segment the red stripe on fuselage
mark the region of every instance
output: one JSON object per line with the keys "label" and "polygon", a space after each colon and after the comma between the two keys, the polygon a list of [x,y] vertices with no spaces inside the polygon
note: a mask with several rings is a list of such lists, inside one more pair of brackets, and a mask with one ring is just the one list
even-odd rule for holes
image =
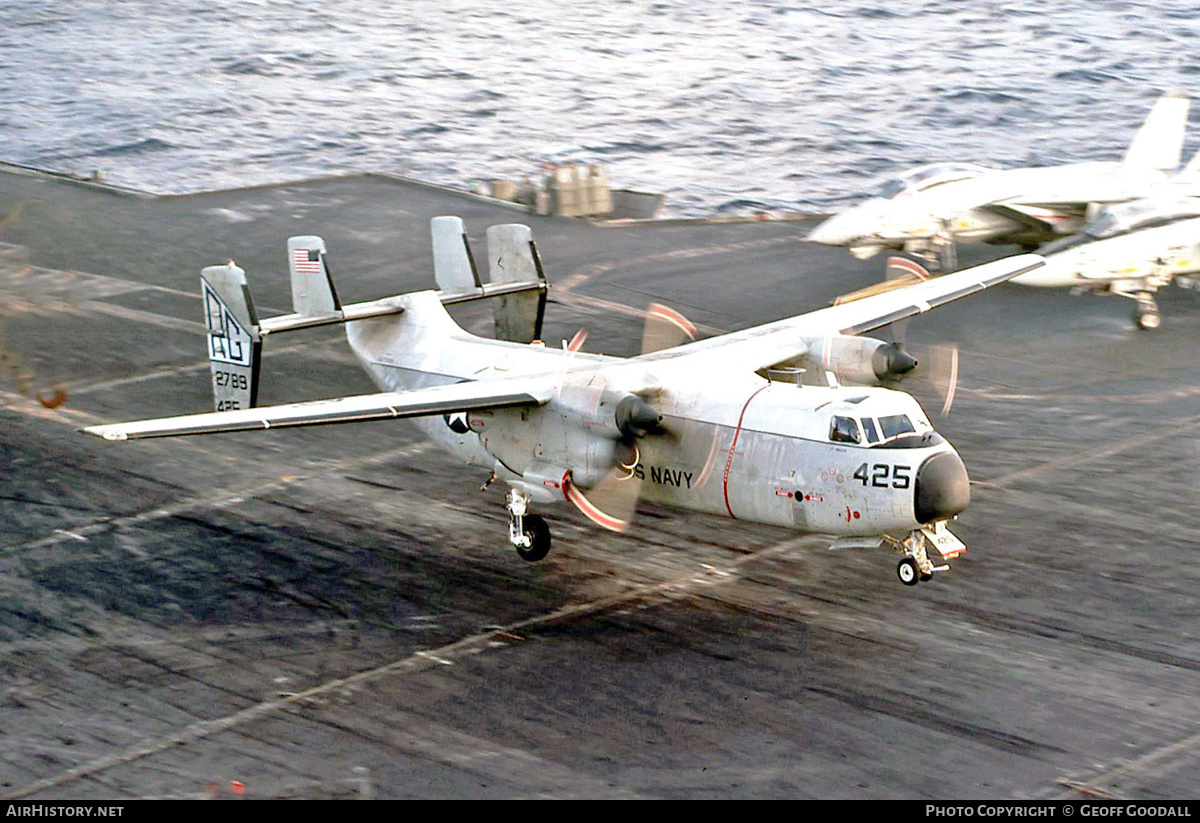
{"label": "red stripe on fuselage", "polygon": [[723,477],[723,488],[724,500],[729,516],[733,519],[737,519],[730,506],[728,490],[728,483],[731,467],[737,444],[742,428],[744,417],[748,407],[755,397],[770,385],[759,388],[748,398],[742,409],[728,454]]}

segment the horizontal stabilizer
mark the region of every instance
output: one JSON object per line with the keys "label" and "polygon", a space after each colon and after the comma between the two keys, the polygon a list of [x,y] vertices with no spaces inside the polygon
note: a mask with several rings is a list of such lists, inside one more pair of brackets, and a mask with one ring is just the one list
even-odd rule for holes
{"label": "horizontal stabilizer", "polygon": [[1136,134],[1127,151],[1123,161],[1127,165],[1166,171],[1174,171],[1180,163],[1188,115],[1189,103],[1187,95],[1179,90],[1164,95],[1155,103],[1145,121]]}
{"label": "horizontal stabilizer", "polygon": [[191,415],[88,427],[83,432],[113,441],[158,437],[246,431],[261,431],[276,428],[323,425],[406,418],[518,406],[538,405],[547,401],[553,394],[553,383],[522,380],[473,381],[402,392],[389,392],[273,406],[238,411]]}
{"label": "horizontal stabilizer", "polygon": [[231,261],[228,265],[205,267],[200,274],[215,410],[220,411],[251,408],[256,404],[261,354],[261,338],[259,325],[247,285],[244,271]]}

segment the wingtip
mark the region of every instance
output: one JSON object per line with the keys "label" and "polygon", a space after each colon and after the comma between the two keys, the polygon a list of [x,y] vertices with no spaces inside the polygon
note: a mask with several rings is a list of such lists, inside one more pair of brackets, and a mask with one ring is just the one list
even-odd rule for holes
{"label": "wingtip", "polygon": [[79,433],[101,438],[110,442],[122,442],[128,440],[128,435],[120,431],[114,431],[105,426],[98,426],[94,427],[87,427],[77,430]]}

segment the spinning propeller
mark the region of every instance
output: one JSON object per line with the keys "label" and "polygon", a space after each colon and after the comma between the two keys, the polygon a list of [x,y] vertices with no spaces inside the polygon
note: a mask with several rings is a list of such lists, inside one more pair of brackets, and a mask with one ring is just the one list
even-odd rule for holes
{"label": "spinning propeller", "polygon": [[[882,385],[897,385],[902,381],[909,383],[916,381],[929,387],[941,403],[941,416],[948,416],[954,400],[958,377],[958,349],[954,344],[905,345],[908,318],[890,324],[892,343],[878,350],[875,355],[874,370]],[[833,304],[838,305],[913,285],[930,278],[930,273],[920,264],[905,257],[893,256],[888,259],[884,281],[837,298]]]}
{"label": "spinning propeller", "polygon": [[[566,497],[581,513],[598,526],[613,531],[625,531],[631,523],[641,492],[644,474],[639,468],[641,457],[641,442],[648,437],[676,435],[664,427],[662,415],[640,395],[629,393],[615,403],[614,421],[620,434],[614,445],[612,469],[585,491],[573,482],[566,484]],[[647,308],[643,332],[642,355],[675,347],[696,338],[696,327],[680,313],[662,304],[654,303]],[[560,395],[569,403],[577,403],[587,394],[587,406],[592,409],[604,403],[606,387],[589,382],[588,386],[571,385],[569,378],[560,389]],[[578,351],[588,334],[581,328],[564,347],[570,352]]]}
{"label": "spinning propeller", "polygon": [[[897,348],[910,354],[916,361],[913,368],[896,380],[920,380],[929,385],[942,404],[940,412],[943,417],[949,414],[955,395],[958,377],[958,347],[953,344],[937,344],[905,346],[908,318],[891,324],[893,343]],[[888,259],[885,271],[885,282],[892,288],[902,288],[930,278],[929,272],[920,264],[906,258],[895,256]]]}

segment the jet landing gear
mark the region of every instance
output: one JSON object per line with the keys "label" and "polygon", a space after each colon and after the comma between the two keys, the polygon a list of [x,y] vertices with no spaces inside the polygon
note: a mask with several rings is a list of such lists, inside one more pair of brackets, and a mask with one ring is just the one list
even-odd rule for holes
{"label": "jet landing gear", "polygon": [[1142,330],[1155,330],[1161,325],[1161,316],[1156,302],[1151,292],[1143,291],[1135,295],[1136,302],[1133,314],[1134,323]]}
{"label": "jet landing gear", "polygon": [[506,500],[506,507],[509,513],[509,539],[521,558],[532,563],[546,558],[551,546],[551,537],[549,528],[544,519],[537,515],[528,513],[529,497],[515,488],[510,490]]}
{"label": "jet landing gear", "polygon": [[926,548],[926,536],[922,530],[914,530],[903,540],[887,537],[887,540],[895,550],[904,552],[905,556],[899,562],[897,568],[897,576],[904,585],[911,586],[930,580],[935,572],[948,571],[951,567],[947,564],[936,565],[929,559]]}

